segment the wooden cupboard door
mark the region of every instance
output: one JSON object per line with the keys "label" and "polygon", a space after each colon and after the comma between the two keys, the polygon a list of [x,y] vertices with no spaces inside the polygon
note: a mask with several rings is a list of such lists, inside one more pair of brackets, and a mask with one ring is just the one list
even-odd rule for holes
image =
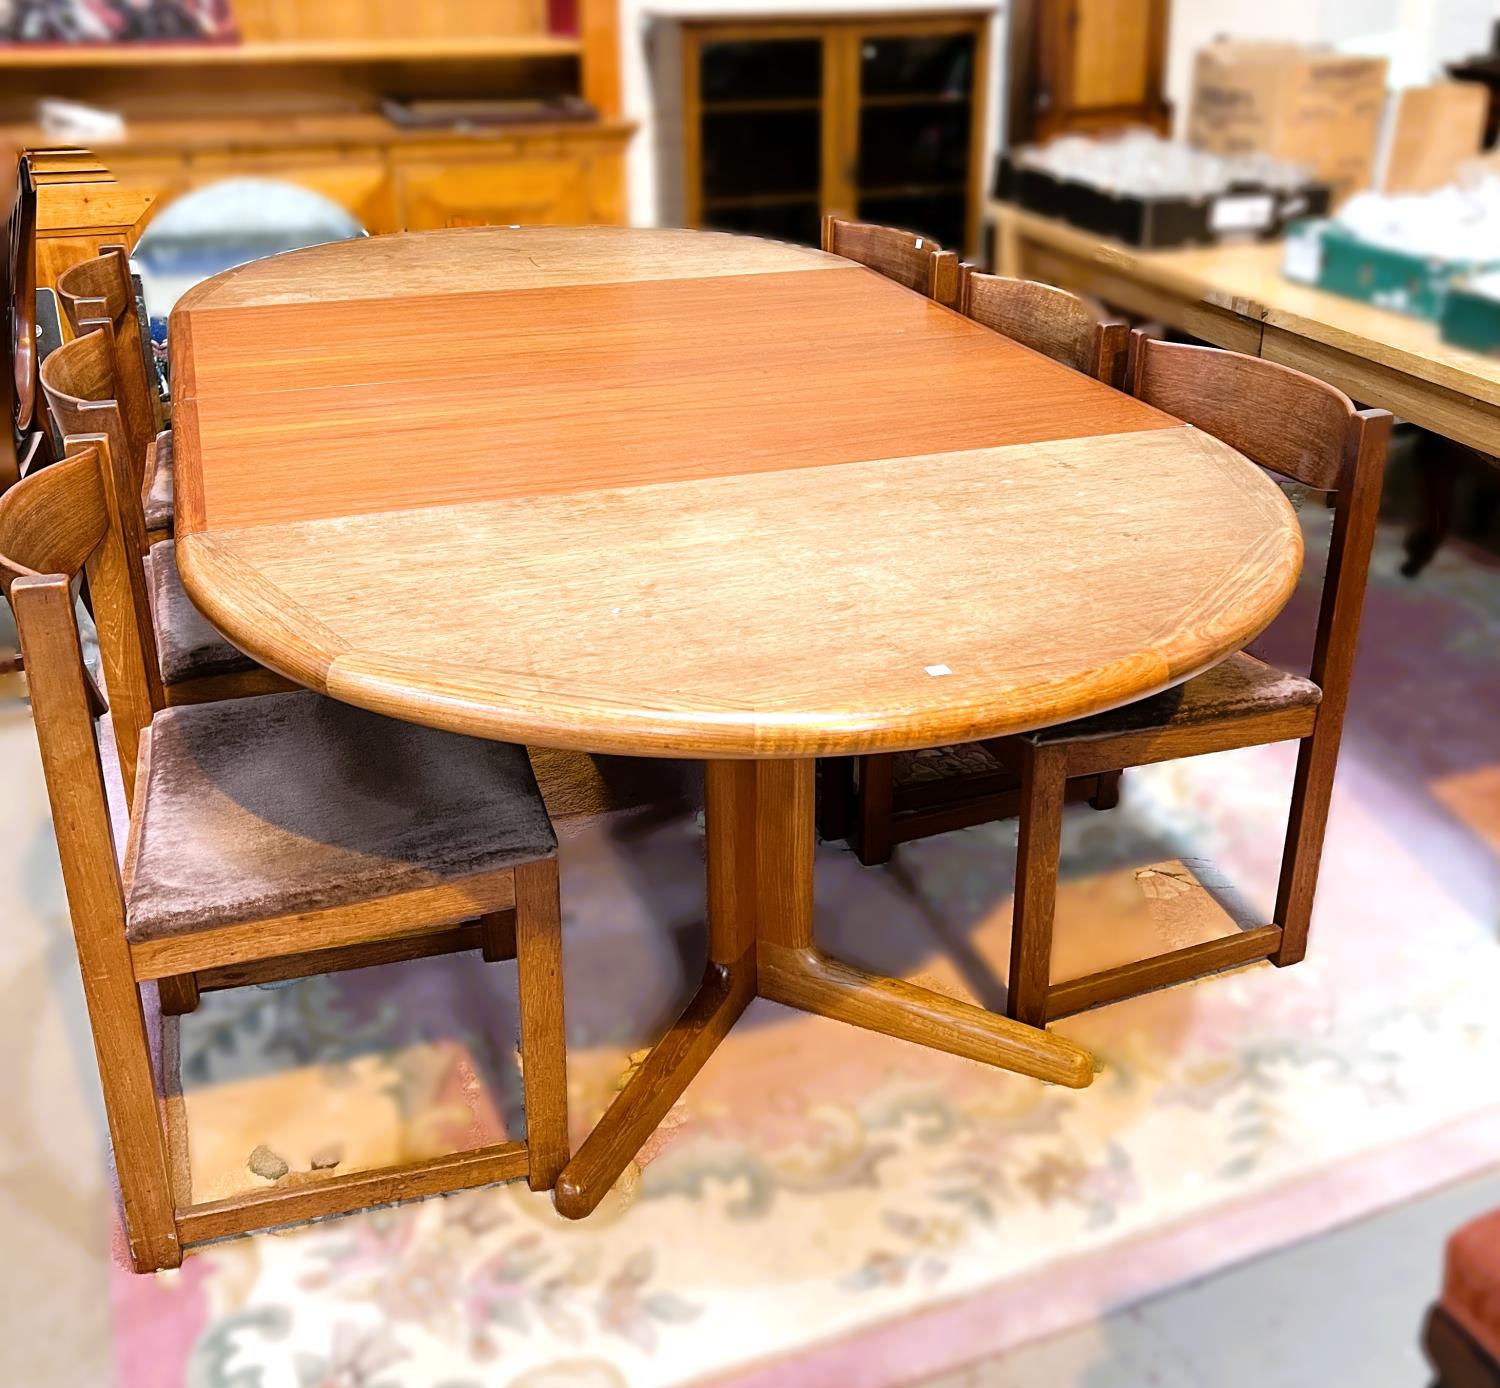
{"label": "wooden cupboard door", "polygon": [[690,31],[684,47],[685,80],[683,114],[688,191],[687,219],[691,225],[753,234],[808,244],[819,243],[822,212],[838,207],[829,200],[841,167],[836,129],[829,121],[830,94],[836,84],[833,47],[821,25],[765,23]]}
{"label": "wooden cupboard door", "polygon": [[590,162],[579,158],[535,156],[491,162],[414,164],[400,168],[397,172],[404,225],[407,230],[425,230],[457,225],[555,225],[580,224],[592,221],[593,193]]}
{"label": "wooden cupboard door", "polygon": [[872,24],[856,33],[848,64],[851,112],[847,118],[856,214],[860,220],[906,228],[966,255],[973,252],[982,175],[980,170],[987,113],[980,73],[987,65],[985,21],[950,20]]}
{"label": "wooden cupboard door", "polygon": [[1045,138],[1071,130],[1099,130],[1135,123],[1150,124],[1165,132],[1170,120],[1163,93],[1168,0],[1033,0],[1037,7],[1038,70],[1035,76],[1035,138]]}
{"label": "wooden cupboard door", "polygon": [[1147,98],[1150,61],[1151,0],[1072,0],[1072,35],[1069,83],[1073,106],[1080,108],[1100,108],[1138,106]]}

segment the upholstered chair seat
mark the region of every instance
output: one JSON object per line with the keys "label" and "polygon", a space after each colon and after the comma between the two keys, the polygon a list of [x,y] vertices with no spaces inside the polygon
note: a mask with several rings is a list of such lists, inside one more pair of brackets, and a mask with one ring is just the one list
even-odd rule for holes
{"label": "upholstered chair seat", "polygon": [[145,525],[148,532],[171,531],[174,518],[174,485],[172,433],[169,429],[156,434],[147,463],[147,488],[144,500]]}
{"label": "upholstered chair seat", "polygon": [[1206,672],[1161,693],[1106,712],[1024,734],[1035,745],[1175,730],[1239,717],[1317,707],[1322,693],[1314,682],[1276,668],[1244,652],[1237,652]]}
{"label": "upholstered chair seat", "polygon": [[269,917],[316,911],[447,883],[548,857],[556,848],[555,837],[524,748],[396,722],[308,691],[168,709],[155,718],[138,775],[127,864],[127,937],[136,942]]}
{"label": "upholstered chair seat", "polygon": [[165,540],[153,545],[147,560],[159,666],[163,685],[171,686],[192,679],[253,671],[257,664],[222,636],[194,606],[182,583],[175,556],[175,541]]}

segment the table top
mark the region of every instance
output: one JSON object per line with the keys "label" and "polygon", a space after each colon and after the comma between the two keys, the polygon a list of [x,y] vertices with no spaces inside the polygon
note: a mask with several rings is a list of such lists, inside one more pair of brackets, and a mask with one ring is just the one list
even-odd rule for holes
{"label": "table top", "polygon": [[1284,242],[1253,242],[1153,251],[1128,246],[1008,204],[996,203],[994,209],[1030,234],[1096,259],[1175,292],[1187,295],[1433,385],[1500,406],[1500,356],[1479,355],[1442,341],[1439,325],[1286,279],[1282,272]]}
{"label": "table top", "polygon": [[373,710],[466,733],[599,752],[718,757],[808,756],[925,746],[1011,732],[1114,706],[1182,680],[1243,645],[1281,609],[1297,579],[1303,550],[1294,514],[1274,482],[1227,446],[847,261],[812,250],[710,232],[478,228],[374,238],[291,253],[231,270],[184,296],[172,318],[178,558],[190,596],[238,646],[301,683]]}

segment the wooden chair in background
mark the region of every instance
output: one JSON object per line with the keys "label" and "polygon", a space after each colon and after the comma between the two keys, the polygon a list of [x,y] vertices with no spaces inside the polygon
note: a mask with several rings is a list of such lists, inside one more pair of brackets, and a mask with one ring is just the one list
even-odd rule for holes
{"label": "wooden chair in background", "polygon": [[162,428],[161,399],[142,332],[128,256],[122,247],[108,247],[98,256],[83,261],[61,273],[56,284],[62,310],[76,336],[106,331],[113,362],[113,381],[133,465],[140,466],[142,498],[148,539],[153,542],[171,534],[173,509],[172,435]]}
{"label": "wooden chair in background", "polygon": [[948,307],[957,307],[959,300],[960,287],[959,258],[954,252],[944,250],[931,240],[900,229],[840,219],[830,214],[823,219],[822,250],[863,264],[885,277],[927,296]]}
{"label": "wooden chair in background", "polygon": [[[858,758],[851,774],[848,765],[825,764],[822,770],[822,831],[826,839],[852,835],[855,851],[865,866],[888,862],[896,844],[1018,815],[1021,795],[1016,779],[985,743],[968,747],[935,749],[932,753],[880,754]],[[978,273],[966,264],[960,268],[958,304],[963,312],[980,324],[1116,388],[1122,383],[1130,329],[1075,294],[1036,282]],[[1068,801],[1087,801],[1100,811],[1115,807],[1119,798],[1119,771],[1071,778],[1066,791]]]}
{"label": "wooden chair in background", "polygon": [[964,265],[960,290],[960,308],[967,316],[986,327],[1113,387],[1122,386],[1130,330],[1125,322],[1108,317],[1099,306],[1074,293],[1035,281],[980,273]]}
{"label": "wooden chair in background", "polygon": [[[1283,967],[1304,957],[1378,511],[1391,415],[1381,410],[1358,410],[1341,392],[1289,367],[1216,349],[1159,342],[1137,331],[1131,340],[1126,384],[1138,398],[1230,444],[1270,472],[1333,496],[1334,522],[1309,679],[1285,673],[1242,651],[1178,687],[1125,707],[1002,741],[1001,752],[1020,775],[1022,804],[1007,1012],[1033,1026],[1156,988],[1263,958]],[[1301,740],[1274,922],[1068,982],[1051,981],[1051,955],[1064,789],[1071,777],[1109,773],[1133,766],[1290,739]]]}
{"label": "wooden chair in background", "polygon": [[137,597],[136,608],[154,662],[146,687],[153,708],[296,689],[294,684],[255,663],[220,635],[190,602],[177,568],[174,540],[164,539],[150,545],[144,500],[145,460],[143,439],[151,439],[150,429],[131,428],[121,400],[118,341],[112,324],[106,320],[51,353],[41,367],[41,379],[49,408],[63,437],[100,436],[113,461],[122,465],[106,471],[111,483],[118,476],[120,492],[111,492],[112,513],[134,563],[133,587]]}
{"label": "wooden chair in background", "polygon": [[[86,569],[98,619],[101,656],[112,697],[142,683],[149,665],[135,634],[134,561],[113,522],[106,449],[97,441],[69,442],[69,457],[20,483],[0,499],[0,577],[17,619],[118,1174],[131,1255],[138,1271],[176,1266],[185,1246],[240,1233],[523,1176],[537,1189],[551,1188],[568,1155],[556,841],[524,749],[394,722],[307,692],[169,709],[140,730],[140,770],[121,764],[133,788],[123,876],[117,862],[71,587],[73,575]],[[161,989],[230,987],[471,948],[517,960],[527,1139],[380,1170],[349,1172],[193,1205],[187,1176],[168,1155],[187,1148],[169,1139],[142,1009],[141,984],[162,979]]]}

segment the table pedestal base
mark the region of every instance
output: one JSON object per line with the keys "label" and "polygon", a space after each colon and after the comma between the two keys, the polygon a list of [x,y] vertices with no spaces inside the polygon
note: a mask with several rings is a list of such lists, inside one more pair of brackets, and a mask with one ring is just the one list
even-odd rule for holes
{"label": "table pedestal base", "polygon": [[706,784],[709,961],[698,993],[622,1089],[556,1182],[554,1200],[562,1215],[580,1219],[596,1207],[752,999],[757,996],[1043,1080],[1081,1089],[1091,1082],[1095,1068],[1090,1053],[1066,1039],[901,980],[874,975],[832,959],[813,944],[814,766],[813,761],[708,762]]}

